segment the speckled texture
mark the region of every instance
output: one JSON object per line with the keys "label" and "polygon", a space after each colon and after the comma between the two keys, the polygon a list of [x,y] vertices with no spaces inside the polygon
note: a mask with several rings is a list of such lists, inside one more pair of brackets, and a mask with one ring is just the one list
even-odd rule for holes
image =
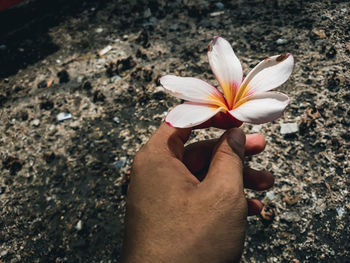
{"label": "speckled texture", "polygon": [[[276,176],[276,184],[271,190],[259,193],[248,191],[247,196],[261,198],[266,206],[261,216],[249,218],[249,225],[243,262],[349,262],[349,172],[350,63],[349,24],[350,4],[346,1],[213,1],[148,1],[70,1],[60,0],[55,8],[49,7],[39,1],[30,1],[10,11],[21,12],[41,9],[46,15],[29,17],[25,26],[14,23],[1,30],[0,45],[0,254],[1,262],[119,262],[127,183],[133,156],[157,128],[168,109],[180,102],[164,93],[156,80],[164,74],[198,77],[217,85],[207,60],[207,45],[213,36],[220,35],[229,40],[242,63],[245,74],[261,60],[268,56],[291,51],[295,58],[295,68],[290,80],[279,89],[291,97],[291,103],[281,120],[259,126],[243,125],[244,132],[258,131],[265,135],[268,142],[265,153],[247,160],[253,168],[270,170]],[[223,132],[215,129],[195,131],[192,141],[217,137]],[[280,134],[281,123],[295,123],[300,127],[298,133]],[[55,116],[62,112],[70,113],[72,118],[59,123]],[[112,49],[99,57],[98,52],[110,45]],[[0,20],[9,13],[0,14]]]}

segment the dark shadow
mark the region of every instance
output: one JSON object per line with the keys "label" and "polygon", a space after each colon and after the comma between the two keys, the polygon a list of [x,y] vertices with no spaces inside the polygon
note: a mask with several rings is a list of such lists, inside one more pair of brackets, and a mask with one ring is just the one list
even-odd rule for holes
{"label": "dark shadow", "polygon": [[29,65],[41,60],[59,49],[57,45],[53,43],[48,33],[51,27],[58,25],[68,17],[76,15],[85,10],[93,8],[96,10],[102,8],[107,1],[105,0],[96,1],[92,0],[58,0],[54,1],[40,0],[33,0],[1,12],[0,13],[0,78],[4,78],[17,73],[19,69],[22,69]]}
{"label": "dark shadow", "polygon": [[[90,16],[95,16],[96,12],[104,7],[108,0],[58,0],[54,1],[40,0],[30,0],[23,4],[0,12],[0,79],[15,74],[20,70],[40,60],[57,51],[59,47],[54,43],[48,33],[51,28],[60,24],[68,17],[79,15],[84,11],[90,12],[92,7],[94,10]],[[301,1],[287,1],[278,6],[278,1],[258,1],[250,1],[239,3],[228,1],[224,1],[226,8],[226,12],[231,12],[232,22],[239,26],[243,24],[250,24],[258,20],[262,22],[251,32],[241,33],[249,40],[265,41],[264,36],[270,33],[269,26],[273,25],[281,27],[286,25],[299,28],[312,28],[313,20],[305,15],[305,4]],[[107,19],[118,20],[121,31],[129,30],[133,25],[140,29],[146,21],[142,16],[130,16],[129,14],[143,11],[147,6],[158,19],[166,14],[164,10],[181,10],[188,15],[189,19],[194,18],[198,20],[198,25],[208,28],[222,28],[221,24],[211,23],[209,13],[216,10],[215,1],[208,1],[208,5],[196,5],[190,4],[184,5],[168,2],[163,9],[157,0],[141,1],[134,3],[119,1],[116,9],[111,11],[111,16]],[[252,44],[250,49],[259,49],[260,47]],[[186,57],[194,52],[185,52]],[[287,45],[290,50],[293,43]],[[174,17],[175,25],[178,19]],[[267,49],[274,49],[273,45]]]}

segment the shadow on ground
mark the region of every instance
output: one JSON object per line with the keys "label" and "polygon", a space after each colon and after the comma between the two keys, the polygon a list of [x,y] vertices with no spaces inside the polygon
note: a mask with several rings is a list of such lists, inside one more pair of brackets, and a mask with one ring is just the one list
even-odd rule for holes
{"label": "shadow on ground", "polygon": [[59,47],[53,42],[49,34],[50,28],[63,22],[68,17],[72,17],[87,9],[93,8],[98,9],[102,8],[107,1],[105,0],[98,1],[88,0],[59,0],[55,1],[37,0],[32,0],[19,5],[19,6],[0,12],[0,78],[4,78],[17,73],[19,69],[22,69],[43,59],[54,52],[58,51]]}

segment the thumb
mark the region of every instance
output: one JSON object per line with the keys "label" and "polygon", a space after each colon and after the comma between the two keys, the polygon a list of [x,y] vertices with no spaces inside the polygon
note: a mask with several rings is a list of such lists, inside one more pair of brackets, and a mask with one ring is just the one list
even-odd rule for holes
{"label": "thumb", "polygon": [[233,128],[225,132],[221,137],[215,150],[214,151],[207,175],[203,181],[212,186],[225,187],[226,190],[228,187],[236,193],[243,193],[243,160],[245,148],[245,143],[246,137],[242,130],[237,128]]}

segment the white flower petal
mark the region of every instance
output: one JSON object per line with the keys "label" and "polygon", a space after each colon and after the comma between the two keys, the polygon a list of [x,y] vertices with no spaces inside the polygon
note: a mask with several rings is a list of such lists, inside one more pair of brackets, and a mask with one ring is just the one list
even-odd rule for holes
{"label": "white flower petal", "polygon": [[215,37],[209,44],[208,56],[210,65],[212,70],[216,77],[224,93],[226,100],[230,107],[232,106],[234,97],[236,93],[239,88],[242,81],[243,75],[242,67],[231,46],[228,41],[220,37]]}
{"label": "white flower petal", "polygon": [[281,93],[273,92],[264,92],[266,93],[254,94],[246,98],[246,101],[236,108],[228,112],[232,115],[232,116],[241,121],[254,124],[260,124],[272,121],[282,116],[284,111],[286,107],[289,103],[289,99],[287,95]]}
{"label": "white flower petal", "polygon": [[193,102],[201,103],[210,104],[221,106],[225,106],[225,101],[220,91],[208,83],[199,79],[190,77],[179,77],[171,75],[167,75],[160,78],[160,82],[165,89],[168,93],[175,97]]}
{"label": "white flower petal", "polygon": [[186,128],[195,126],[200,124],[208,120],[220,111],[223,108],[213,106],[193,103],[189,102],[184,103],[179,105],[174,108],[170,111],[166,117],[165,121],[170,125],[174,127],[182,128]]}
{"label": "white flower petal", "polygon": [[262,93],[276,88],[284,83],[289,77],[292,72],[294,65],[294,61],[293,56],[289,53],[281,55],[278,55],[267,58],[259,63],[256,67],[254,67],[244,80],[241,86],[239,93],[239,97],[236,98],[236,102],[243,97],[251,95],[257,93]]}

